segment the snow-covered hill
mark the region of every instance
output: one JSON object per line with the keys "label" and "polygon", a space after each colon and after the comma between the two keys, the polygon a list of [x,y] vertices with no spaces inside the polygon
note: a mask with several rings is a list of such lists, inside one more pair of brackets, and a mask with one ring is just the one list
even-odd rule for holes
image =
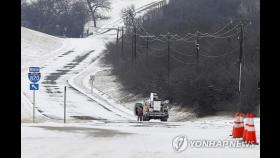
{"label": "snow-covered hill", "polygon": [[54,51],[61,47],[63,43],[63,39],[43,33],[36,31],[23,27],[21,27],[21,70],[24,71],[31,65],[35,65],[38,63],[42,62],[47,59],[52,55],[53,55]]}
{"label": "snow-covered hill", "polygon": [[[55,54],[58,49],[63,46],[63,39],[59,38],[46,34],[23,27],[21,27],[21,61],[22,85],[27,85],[22,82],[26,81],[28,68],[29,66],[33,66],[41,65],[45,61]],[[23,122],[30,122],[32,117],[33,108],[32,101],[26,97],[26,92],[22,91],[21,92],[21,118]],[[37,120],[45,118],[36,110]]]}

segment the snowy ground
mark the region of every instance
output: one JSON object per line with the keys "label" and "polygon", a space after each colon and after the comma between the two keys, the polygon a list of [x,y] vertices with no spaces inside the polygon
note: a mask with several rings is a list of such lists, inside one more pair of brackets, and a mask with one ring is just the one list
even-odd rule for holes
{"label": "snowy ground", "polygon": [[[190,117],[188,121],[184,122],[168,122],[164,123],[156,121],[141,123],[134,122],[135,118],[131,109],[134,101],[141,99],[137,97],[126,102],[124,96],[129,95],[122,92],[121,86],[110,73],[103,73],[111,68],[101,62],[105,43],[116,39],[116,31],[103,32],[109,27],[121,26],[120,15],[121,9],[133,4],[140,10],[151,5],[159,0],[112,0],[113,11],[109,13],[110,19],[102,21],[99,25],[100,29],[94,31],[98,33],[87,38],[68,39],[68,38],[62,39],[27,29],[22,27],[22,48],[21,78],[22,86],[21,90],[22,124],[21,134],[22,140],[22,157],[27,158],[35,158],[40,157],[53,158],[78,158],[83,157],[87,158],[96,157],[140,157],[144,156],[153,157],[165,157],[169,156],[176,157],[251,157],[259,157],[259,147],[247,149],[188,149],[184,152],[180,153],[175,153],[172,148],[172,140],[176,135],[183,134],[194,139],[232,139],[229,136],[232,126],[233,118],[223,116],[206,118],[197,120]],[[40,83],[40,90],[36,92],[36,124],[28,123],[32,121],[32,93],[29,89],[29,82],[27,76],[29,66],[40,66],[42,75]],[[63,87],[67,85],[67,124],[61,124],[63,116]],[[96,85],[92,94],[88,80],[90,75],[97,75]],[[170,114],[174,121],[184,117],[187,113],[178,113],[172,110]],[[256,119],[256,129],[259,142],[259,119]]]}
{"label": "snowy ground", "polygon": [[[184,122],[145,122],[141,123],[135,122],[106,122],[70,123],[65,125],[56,123],[22,124],[22,158],[29,158],[37,157],[44,158],[81,158],[100,157],[104,158],[115,157],[129,158],[134,157],[151,157],[155,158],[170,157],[184,157],[201,158],[208,157],[223,158],[225,157],[230,158],[242,157],[251,158],[256,158],[260,157],[260,145],[256,145],[250,148],[232,148],[228,147],[220,148],[188,148],[184,151],[177,153],[173,150],[172,143],[173,138],[178,135],[186,135],[188,139],[213,140],[233,140],[230,136],[232,125],[232,118],[224,117],[212,117],[208,118]],[[255,119],[258,140],[259,142],[259,119]]]}

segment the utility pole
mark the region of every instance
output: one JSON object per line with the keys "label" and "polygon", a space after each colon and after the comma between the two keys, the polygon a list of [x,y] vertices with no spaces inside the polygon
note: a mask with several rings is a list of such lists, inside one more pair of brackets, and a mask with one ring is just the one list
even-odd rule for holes
{"label": "utility pole", "polygon": [[148,56],[149,42],[149,37],[147,35],[146,42],[146,65],[150,64],[149,63],[149,61],[147,60],[149,60]]}
{"label": "utility pole", "polygon": [[124,36],[124,30],[122,26],[122,30],[121,39],[122,39],[121,44],[122,42],[121,47],[121,57],[123,57],[123,48],[124,44],[123,46],[124,42],[123,40]]}
{"label": "utility pole", "polygon": [[64,88],[64,123],[66,123],[66,85]]}
{"label": "utility pole", "polygon": [[[196,56],[197,68],[199,67],[199,43],[198,30],[196,33]],[[197,70],[198,70],[199,69],[197,69]]]}
{"label": "utility pole", "polygon": [[199,60],[199,38],[198,31],[196,31],[196,75],[198,76],[196,82],[196,92],[197,90],[196,94],[196,98],[195,98],[198,104],[199,104],[200,96],[200,85],[199,81],[200,83],[200,77],[199,79],[200,75],[200,71]]}
{"label": "utility pole", "polygon": [[149,62],[149,38],[152,38],[156,36],[147,35],[145,36],[141,36],[139,37],[146,38],[146,63],[148,66]]}
{"label": "utility pole", "polygon": [[134,64],[136,64],[137,53],[136,52],[136,44],[137,40],[136,42],[137,37],[136,32],[136,27],[134,24]]}
{"label": "utility pole", "polygon": [[131,43],[132,47],[131,52],[131,62],[133,63],[131,63],[133,67],[134,63],[134,39],[132,34],[131,36]]}
{"label": "utility pole", "polygon": [[119,26],[117,29],[117,35],[116,42],[118,45],[119,37]]}
{"label": "utility pole", "polygon": [[241,89],[241,82],[242,68],[242,64],[243,50],[243,25],[241,22],[240,26],[241,32],[240,30],[240,35],[239,40],[240,48],[239,63],[239,87],[238,89],[240,93]]}
{"label": "utility pole", "polygon": [[118,51],[119,45],[118,47],[119,39],[119,27],[115,30],[117,31],[116,44],[116,53],[114,54],[116,58],[117,57],[119,56],[119,49]]}
{"label": "utility pole", "polygon": [[169,81],[170,83],[170,36],[169,31],[167,36],[168,40],[168,63],[167,61],[168,65],[168,89],[170,85]]}
{"label": "utility pole", "polygon": [[240,48],[239,63],[239,83],[238,87],[239,95],[240,102],[240,106],[237,105],[237,109],[235,110],[239,111],[240,109],[240,107],[242,103],[241,89],[242,75],[242,67],[243,51],[243,40],[244,36],[243,27],[244,27],[242,22],[241,21],[240,27],[240,31],[239,40]]}

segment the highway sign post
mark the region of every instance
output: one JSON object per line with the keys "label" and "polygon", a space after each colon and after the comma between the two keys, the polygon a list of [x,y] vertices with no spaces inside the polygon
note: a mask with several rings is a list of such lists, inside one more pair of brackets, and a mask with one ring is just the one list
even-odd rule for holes
{"label": "highway sign post", "polygon": [[64,123],[66,123],[66,85],[64,88]]}
{"label": "highway sign post", "polygon": [[38,67],[29,67],[29,70],[28,77],[31,83],[30,82],[29,89],[33,91],[33,123],[35,123],[35,91],[38,90],[39,90],[39,84],[37,83],[41,78],[40,68]]}

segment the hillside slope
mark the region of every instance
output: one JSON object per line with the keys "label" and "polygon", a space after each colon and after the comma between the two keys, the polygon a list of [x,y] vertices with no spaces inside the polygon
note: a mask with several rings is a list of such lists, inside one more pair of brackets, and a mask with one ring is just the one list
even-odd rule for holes
{"label": "hillside slope", "polygon": [[[55,52],[55,50],[59,49],[63,44],[63,39],[52,36],[23,27],[21,27],[21,68],[22,78],[27,78],[28,68],[30,66],[39,66],[47,59],[51,57]],[[21,119],[23,122],[27,122],[31,120],[32,118],[32,104],[23,91],[21,91]],[[36,118],[39,119],[43,118],[43,114],[42,116],[37,110],[36,113]],[[20,81],[23,82],[23,80]],[[23,85],[25,84],[20,84]]]}

